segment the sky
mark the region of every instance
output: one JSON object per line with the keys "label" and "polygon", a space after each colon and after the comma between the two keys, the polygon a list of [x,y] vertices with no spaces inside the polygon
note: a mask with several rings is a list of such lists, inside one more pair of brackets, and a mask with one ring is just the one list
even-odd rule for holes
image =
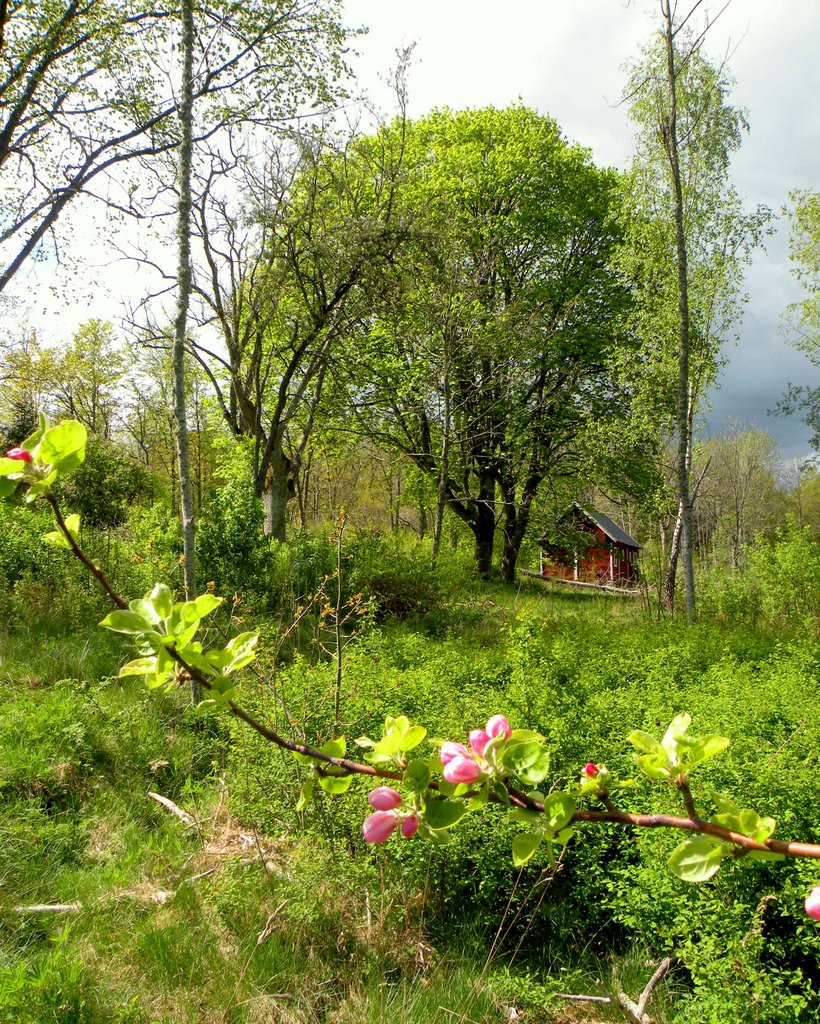
{"label": "sky", "polygon": [[[416,117],[439,105],[460,108],[521,102],[555,118],[568,139],[586,146],[599,166],[627,167],[633,140],[626,107],[620,100],[626,76],[624,64],[635,59],[658,26],[658,0],[379,0],[343,0],[347,24],[370,30],[358,38],[351,62],[358,76],[358,87],[389,113],[394,100],[385,80],[400,48],[415,44],[409,79],[409,114]],[[820,35],[819,0],[732,0],[721,14],[725,1],[703,0],[699,10],[715,19],[707,38],[707,53],[717,61],[725,59],[736,82],[731,101],[747,110],[751,129],[733,163],[733,181],[750,209],[763,202],[779,214],[793,188],[820,188],[820,63],[816,56]],[[801,298],[801,290],[788,272],[788,223],[779,215],[776,233],[756,255],[745,280],[749,299],[742,322],[737,325],[738,343],[726,346],[727,363],[699,425],[702,437],[721,434],[732,419],[773,433],[787,459],[808,456],[808,429],[798,419],[769,416],[789,382],[820,384],[820,372],[787,345],[780,326],[786,305]],[[131,264],[113,263],[105,245],[91,245],[85,268],[72,279],[69,269],[34,263],[15,282],[18,299],[13,316],[42,331],[45,341],[65,340],[90,315],[114,320],[121,297],[134,305],[143,287]],[[84,206],[65,219],[82,226],[83,235],[106,233],[106,225]]]}
{"label": "sky", "polygon": [[[624,63],[635,60],[658,26],[659,3],[643,0],[436,0],[345,0],[348,23],[369,27],[369,34],[359,39],[354,64],[361,84],[389,111],[392,96],[383,82],[399,48],[415,43],[414,62],[409,77],[409,113],[416,117],[437,106],[464,107],[503,106],[520,101],[557,120],[567,138],[588,147],[598,165],[626,168],[630,159],[633,131],[621,98],[625,80]],[[747,110],[751,129],[733,163],[733,181],[750,209],[763,202],[779,214],[793,188],[820,188],[820,2],[816,0],[733,0],[722,14],[723,3],[707,1],[698,8],[712,18],[706,48],[709,57],[725,61],[736,83],[731,100]],[[775,435],[787,459],[808,455],[808,431],[799,419],[768,416],[789,382],[810,383],[820,375],[803,356],[789,348],[780,329],[784,307],[802,296],[788,269],[788,224],[778,215],[777,232],[756,255],[745,281],[749,298],[736,345],[728,345],[719,388],[708,396],[712,407],[701,420],[701,436],[721,434],[732,418]]]}

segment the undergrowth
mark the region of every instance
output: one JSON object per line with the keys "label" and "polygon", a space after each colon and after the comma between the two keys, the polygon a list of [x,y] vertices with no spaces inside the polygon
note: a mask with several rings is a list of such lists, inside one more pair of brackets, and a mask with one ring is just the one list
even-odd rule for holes
{"label": "undergrowth", "polygon": [[[495,813],[467,816],[445,848],[398,840],[367,850],[361,836],[366,787],[357,782],[346,798],[326,798],[297,814],[301,768],[228,717],[188,708],[182,691],[161,696],[115,674],[130,652],[109,634],[80,627],[59,596],[49,603],[22,560],[6,599],[0,691],[0,1021],[141,1024],[281,1022],[311,1024],[520,1022],[524,1024],[618,1020],[614,1007],[568,1003],[558,996],[625,990],[635,999],[663,956],[677,961],[652,998],[650,1013],[663,1024],[714,1022],[809,1024],[820,1010],[817,927],[801,913],[802,896],[817,877],[810,863],[746,864],[741,858],[703,886],[686,886],[663,863],[676,839],[660,832],[587,828],[570,844],[556,872],[538,856],[520,872],[511,868],[511,827]],[[586,761],[605,762],[615,774],[634,774],[626,735],[632,727],[658,733],[679,710],[690,711],[698,727],[734,738],[728,753],[698,774],[695,798],[708,814],[711,790],[726,792],[778,818],[779,837],[813,839],[820,835],[820,729],[816,701],[820,648],[804,617],[771,627],[757,615],[718,616],[689,629],[672,620],[653,621],[639,602],[553,591],[526,579],[519,587],[467,584],[462,563],[445,561],[434,575],[415,563],[414,608],[364,624],[345,647],[341,709],[347,738],[377,732],[385,714],[405,713],[435,735],[460,739],[495,711],[549,736],[556,779],[571,780]],[[242,683],[242,703],[276,723],[317,740],[330,736],[336,667],[309,642],[316,624],[310,624]],[[410,551],[386,567],[383,542],[376,538],[344,577],[351,592],[378,578],[399,592]],[[630,810],[665,804],[646,781],[622,797]],[[97,598],[69,574],[64,598],[98,614]],[[189,825],[146,796],[149,790],[168,798],[194,818]],[[118,553],[111,557],[136,584],[145,568]],[[282,633],[267,611],[258,620],[273,643]],[[39,904],[75,905],[62,913],[25,910]],[[307,564],[297,545],[290,565]]]}

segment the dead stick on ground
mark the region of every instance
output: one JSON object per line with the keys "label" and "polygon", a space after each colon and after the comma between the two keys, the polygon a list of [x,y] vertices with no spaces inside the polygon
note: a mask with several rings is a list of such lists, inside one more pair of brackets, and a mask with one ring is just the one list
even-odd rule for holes
{"label": "dead stick on ground", "polygon": [[668,972],[675,962],[675,957],[667,957],[661,963],[647,983],[641,994],[637,1003],[633,1001],[622,991],[616,992],[614,999],[610,996],[577,995],[557,993],[556,997],[569,1002],[585,1002],[601,1004],[616,1004],[634,1024],[651,1024],[651,1019],[645,1012],[646,1006],[655,988]]}
{"label": "dead stick on ground", "polygon": [[27,913],[68,913],[81,911],[83,908],[81,903],[55,904],[45,904],[25,905],[17,906],[13,908],[14,913],[20,914]]}
{"label": "dead stick on ground", "polygon": [[187,825],[197,828],[197,822],[192,816],[182,809],[177,806],[173,801],[156,793],[149,791],[147,795],[151,799],[158,803],[171,813],[176,816]]}

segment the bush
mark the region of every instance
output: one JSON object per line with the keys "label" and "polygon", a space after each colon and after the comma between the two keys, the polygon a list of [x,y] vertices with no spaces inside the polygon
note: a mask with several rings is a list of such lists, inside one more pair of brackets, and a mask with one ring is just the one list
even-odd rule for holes
{"label": "bush", "polygon": [[759,536],[747,550],[748,568],[742,572],[727,572],[721,568],[705,574],[701,577],[699,598],[702,614],[733,623],[756,623],[760,621],[773,625],[797,627],[820,620],[820,544],[813,539],[809,527],[800,528],[793,521],[771,541]]}

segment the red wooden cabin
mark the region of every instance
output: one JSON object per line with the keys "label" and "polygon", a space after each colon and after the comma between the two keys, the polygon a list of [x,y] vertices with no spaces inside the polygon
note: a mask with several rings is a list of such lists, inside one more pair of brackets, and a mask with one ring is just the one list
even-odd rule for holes
{"label": "red wooden cabin", "polygon": [[605,515],[593,509],[584,509],[575,503],[564,519],[565,524],[575,531],[589,536],[589,543],[585,548],[579,543],[576,549],[561,548],[542,539],[540,572],[544,577],[587,582],[631,582],[637,580],[637,561],[640,545],[626,532]]}

